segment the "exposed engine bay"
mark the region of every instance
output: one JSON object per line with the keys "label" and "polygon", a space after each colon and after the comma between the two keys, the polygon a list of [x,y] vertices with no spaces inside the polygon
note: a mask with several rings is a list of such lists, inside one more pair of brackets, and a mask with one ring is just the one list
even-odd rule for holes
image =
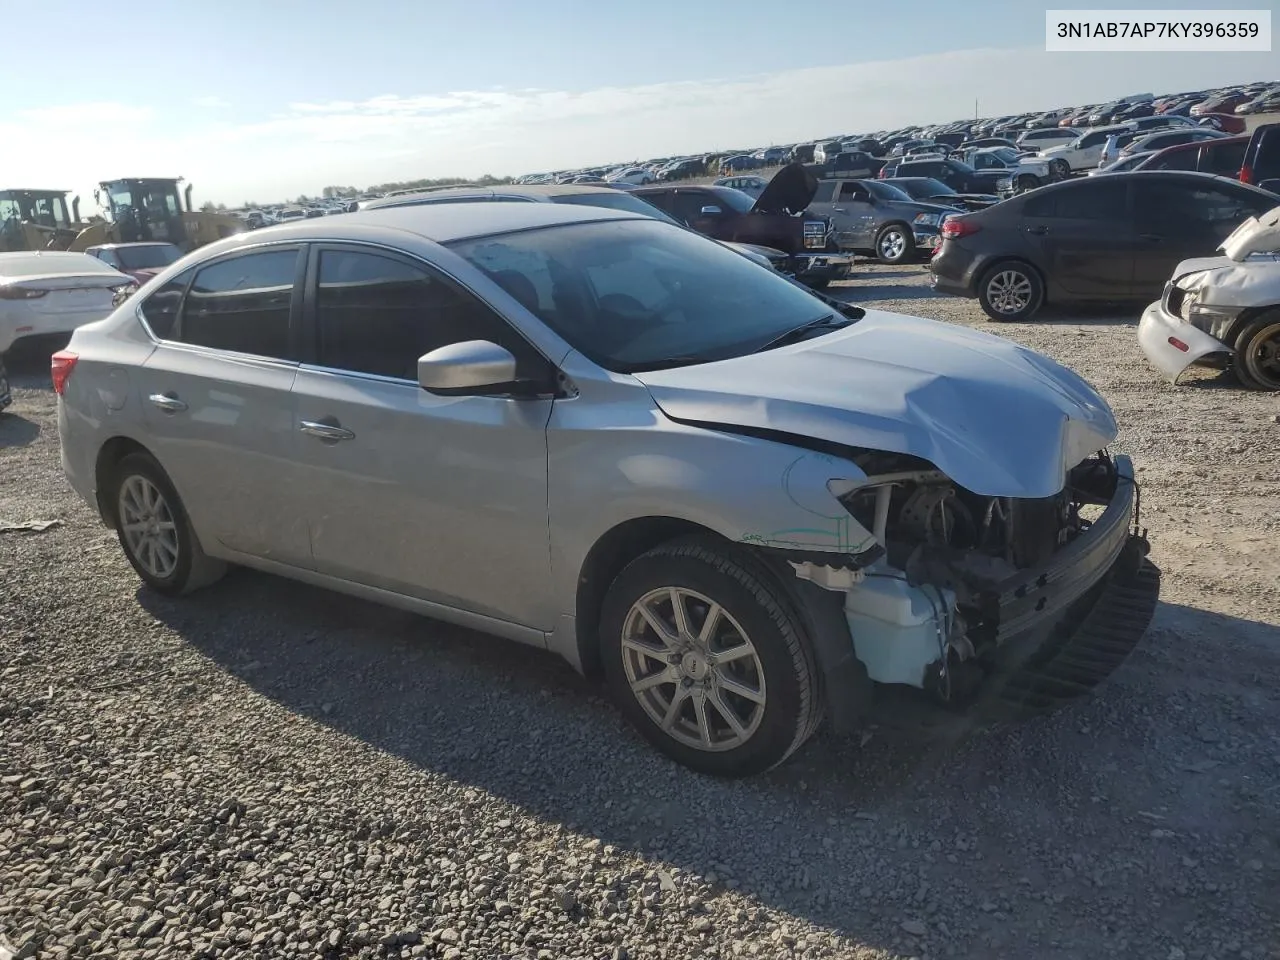
{"label": "exposed engine bay", "polygon": [[[871,533],[882,549],[860,570],[847,571],[845,609],[856,651],[874,681],[919,686],[948,701],[982,680],[984,665],[1013,634],[1033,629],[1069,606],[1107,573],[1127,538],[1137,499],[1127,459],[1125,477],[1105,450],[1073,467],[1058,495],[1042,499],[980,496],[962,488],[922,459],[894,454],[864,452],[854,458],[869,479],[835,492],[856,522]],[[825,581],[803,565],[794,564],[797,575],[836,590],[838,583],[828,576]]]}

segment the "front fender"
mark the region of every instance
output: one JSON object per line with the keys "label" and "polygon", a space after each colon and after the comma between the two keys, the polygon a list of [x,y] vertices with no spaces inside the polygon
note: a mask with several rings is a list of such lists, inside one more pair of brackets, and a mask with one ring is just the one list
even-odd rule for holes
{"label": "front fender", "polygon": [[866,474],[848,460],[770,440],[675,423],[656,413],[633,425],[592,431],[589,438],[573,428],[577,413],[572,404],[557,404],[549,429],[549,501],[551,554],[563,610],[570,613],[583,565],[594,544],[620,524],[643,518],[671,518],[691,522],[741,544],[839,556],[862,553],[876,545],[873,537],[853,519],[826,487],[831,479],[864,480]]}

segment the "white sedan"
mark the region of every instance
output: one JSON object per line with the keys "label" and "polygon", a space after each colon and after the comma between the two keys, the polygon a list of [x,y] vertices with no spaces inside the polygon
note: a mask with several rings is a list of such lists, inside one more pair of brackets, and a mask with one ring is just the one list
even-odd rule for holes
{"label": "white sedan", "polygon": [[5,354],[18,341],[35,337],[70,333],[81,325],[102,319],[112,311],[118,295],[135,285],[131,277],[86,254],[56,251],[0,253],[0,355]]}
{"label": "white sedan", "polygon": [[743,192],[754,198],[758,198],[768,184],[768,180],[760,176],[739,175],[722,177],[714,181],[713,185],[733,188]]}

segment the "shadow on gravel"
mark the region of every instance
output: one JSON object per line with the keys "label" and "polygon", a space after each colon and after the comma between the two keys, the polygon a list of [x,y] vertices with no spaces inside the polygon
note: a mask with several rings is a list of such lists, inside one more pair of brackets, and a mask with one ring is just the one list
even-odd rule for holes
{"label": "shadow on gravel", "polygon": [[[841,290],[846,296],[836,296],[836,298],[855,304],[862,300],[925,300],[936,299],[939,295],[933,292],[930,288],[914,285],[887,283],[864,284],[857,288]],[[881,275],[877,273],[876,280]]]}
{"label": "shadow on gravel", "polygon": [[[887,950],[893,937],[870,934],[898,927],[867,899],[865,880],[885,858],[901,857],[910,836],[955,836],[960,828],[988,833],[992,857],[971,866],[973,884],[1002,879],[1022,855],[996,825],[974,824],[962,801],[987,796],[997,782],[1005,798],[1077,775],[1045,755],[1028,768],[1026,733],[994,732],[957,746],[881,729],[850,741],[821,734],[780,770],[753,780],[728,782],[697,776],[665,760],[631,732],[597,686],[548,653],[270,576],[235,569],[216,587],[176,602],[141,588],[138,602],[225,671],[286,708],[434,774],[482,789],[552,823],[700,874],[712,871],[744,894]],[[1072,738],[1079,719],[1033,721],[1053,739]],[[1202,629],[1239,631],[1229,618],[1194,611]],[[1053,804],[1017,815],[1058,830]]]}
{"label": "shadow on gravel", "polygon": [[25,446],[35,441],[40,435],[40,424],[10,412],[0,412],[0,449]]}

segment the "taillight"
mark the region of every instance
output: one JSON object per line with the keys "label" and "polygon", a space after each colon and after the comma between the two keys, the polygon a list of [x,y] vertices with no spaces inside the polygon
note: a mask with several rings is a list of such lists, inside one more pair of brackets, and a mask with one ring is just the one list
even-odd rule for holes
{"label": "taillight", "polygon": [[56,394],[60,395],[64,393],[66,384],[78,360],[78,354],[69,350],[61,350],[54,353],[51,358],[51,375],[53,387]]}
{"label": "taillight", "polygon": [[47,290],[7,286],[0,286],[0,300],[27,300],[40,298],[47,294]]}
{"label": "taillight", "polygon": [[1238,179],[1243,183],[1250,184],[1254,184],[1252,168],[1246,163],[1239,172]]}
{"label": "taillight", "polygon": [[944,239],[957,239],[977,233],[981,229],[979,225],[963,217],[950,216],[941,224],[940,233]]}

